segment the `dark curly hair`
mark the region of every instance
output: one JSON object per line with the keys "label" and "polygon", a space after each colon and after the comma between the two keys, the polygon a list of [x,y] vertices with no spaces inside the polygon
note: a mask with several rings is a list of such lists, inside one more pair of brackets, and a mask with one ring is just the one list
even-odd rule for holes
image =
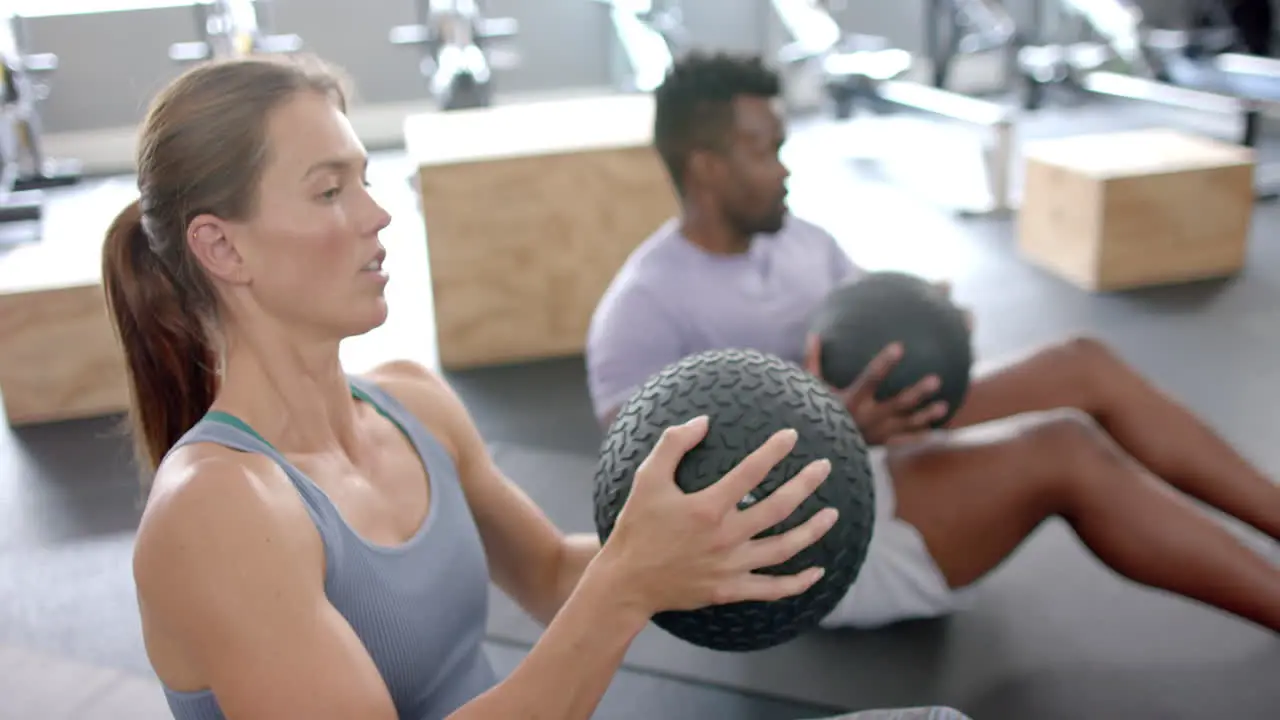
{"label": "dark curly hair", "polygon": [[655,92],[654,143],[678,191],[684,192],[684,176],[689,156],[696,150],[725,151],[734,120],[733,99],[744,95],[772,99],[781,93],[781,83],[777,74],[766,66],[759,56],[694,51],[678,59]]}

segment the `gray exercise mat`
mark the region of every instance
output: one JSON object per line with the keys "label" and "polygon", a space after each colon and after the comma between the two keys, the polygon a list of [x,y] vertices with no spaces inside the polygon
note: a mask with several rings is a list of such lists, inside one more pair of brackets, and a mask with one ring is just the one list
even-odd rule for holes
{"label": "gray exercise mat", "polygon": [[113,667],[138,676],[150,676],[152,672],[146,656],[132,572],[133,533],[128,531],[92,538],[81,538],[43,547],[17,547],[0,550],[0,644],[38,649],[43,653],[95,666]]}
{"label": "gray exercise mat", "polygon": [[[1128,583],[1095,561],[1061,522],[1050,522],[1037,532],[1013,558],[972,591],[969,608],[946,620],[912,622],[877,631],[819,631],[783,646],[755,653],[719,653],[692,646],[650,625],[637,639],[624,660],[628,667],[754,692],[850,709],[935,704],[952,705],[980,720],[1011,718],[1062,719],[1128,717],[1183,719],[1275,718],[1280,712],[1280,639],[1208,608]],[[591,486],[594,458],[504,444],[492,448],[498,464],[565,531],[592,531]],[[490,637],[506,642],[533,644],[542,629],[500,591],[491,591]]]}
{"label": "gray exercise mat", "polygon": [[79,720],[84,717],[99,720],[173,720],[158,682],[154,678],[133,675],[114,668],[96,666],[22,648],[0,645],[0,720]]}

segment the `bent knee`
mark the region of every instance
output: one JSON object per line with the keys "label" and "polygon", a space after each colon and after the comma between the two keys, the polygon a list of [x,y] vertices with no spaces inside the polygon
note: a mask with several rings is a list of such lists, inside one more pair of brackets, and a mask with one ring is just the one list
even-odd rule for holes
{"label": "bent knee", "polygon": [[1020,447],[1029,457],[1029,462],[1048,471],[1069,474],[1072,467],[1079,465],[1095,467],[1098,460],[1114,453],[1114,445],[1106,431],[1090,413],[1074,408],[1060,408],[1039,413],[1029,419],[1026,427],[1019,433]]}
{"label": "bent knee", "polygon": [[1112,464],[1123,460],[1122,452],[1103,427],[1089,413],[1071,408],[1040,413],[1020,435],[1022,450],[1027,455],[1027,464],[1036,468],[1036,475],[1045,481],[1045,487],[1071,492],[1107,474],[1098,472],[1102,464]]}
{"label": "bent knee", "polygon": [[1117,355],[1103,340],[1087,335],[1077,335],[1069,338],[1053,346],[1050,351],[1060,363],[1075,371],[1083,373],[1087,376],[1090,372],[1117,363]]}
{"label": "bent knee", "polygon": [[1109,354],[1110,350],[1106,343],[1098,337],[1086,334],[1071,335],[1058,343],[1057,347],[1063,351],[1085,357]]}

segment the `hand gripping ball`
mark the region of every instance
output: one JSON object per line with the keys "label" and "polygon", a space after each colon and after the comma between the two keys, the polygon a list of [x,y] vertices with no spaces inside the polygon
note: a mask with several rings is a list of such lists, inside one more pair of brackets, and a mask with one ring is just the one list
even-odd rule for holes
{"label": "hand gripping ball", "polygon": [[799,525],[825,506],[836,506],[840,517],[824,537],[783,564],[757,571],[789,575],[818,564],[826,569],[824,576],[802,595],[769,602],[745,602],[658,613],[652,622],[669,633],[696,645],[722,651],[752,651],[780,645],[817,626],[844,596],[859,573],[867,553],[875,518],[875,502],[866,446],[851,417],[826,384],[797,366],[764,353],[723,349],[692,355],[658,372],[622,406],[603,443],[595,479],[595,521],[601,541],[606,541],[629,493],[634,474],[653,449],[664,429],[704,414],[710,419],[706,437],[681,460],[675,481],[686,492],[696,492],[719,480],[777,431],[790,427],[799,432],[795,448],[738,507],[742,508],[763,499],[813,461],[826,457],[833,468],[821,487],[787,519],[760,536],[778,534]]}

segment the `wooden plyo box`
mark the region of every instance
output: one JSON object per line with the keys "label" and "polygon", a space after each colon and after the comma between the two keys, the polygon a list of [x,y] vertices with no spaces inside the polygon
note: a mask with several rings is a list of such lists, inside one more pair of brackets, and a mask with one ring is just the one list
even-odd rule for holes
{"label": "wooden plyo box", "polygon": [[1028,143],[1024,149],[1025,184],[1018,220],[1018,244],[1021,255],[1029,262],[1046,269],[1089,291],[1111,291],[1229,276],[1243,269],[1253,212],[1255,161],[1251,149],[1169,129],[1147,129],[1059,138]]}
{"label": "wooden plyo box", "polygon": [[590,317],[609,282],[632,250],[662,223],[677,213],[677,200],[657,152],[651,146],[654,101],[648,95],[619,95],[517,104],[409,117],[405,124],[406,147],[416,166],[426,232],[440,366],[452,369],[575,355],[583,350]]}
{"label": "wooden plyo box", "polygon": [[101,284],[84,284],[0,294],[0,389],[8,422],[13,426],[110,414],[126,411],[129,401],[125,362],[109,321]]}
{"label": "wooden plyo box", "polygon": [[43,220],[40,240],[12,248],[0,258],[0,390],[8,423],[12,426],[113,414],[127,410],[129,398],[124,358],[109,320],[100,278],[102,235],[113,214],[133,198],[127,192],[113,193],[109,187],[102,193],[87,193],[79,213],[52,213]]}

